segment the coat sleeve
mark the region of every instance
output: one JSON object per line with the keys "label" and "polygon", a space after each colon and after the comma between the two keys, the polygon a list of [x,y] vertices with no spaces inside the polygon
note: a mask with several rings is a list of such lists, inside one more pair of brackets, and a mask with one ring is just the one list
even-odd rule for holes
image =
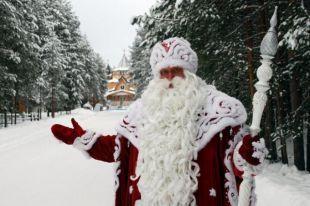
{"label": "coat sleeve", "polygon": [[74,140],[73,145],[76,148],[81,151],[85,155],[94,159],[107,162],[114,162],[114,156],[115,150],[121,145],[116,145],[117,143],[116,135],[104,135],[95,133],[91,131],[86,131],[86,133],[80,137],[78,137]]}
{"label": "coat sleeve", "polygon": [[115,143],[115,135],[110,136],[110,135],[106,136],[100,136],[90,149],[87,151],[90,156],[91,157],[97,160],[103,161],[106,162],[114,162],[115,160],[114,161]]}

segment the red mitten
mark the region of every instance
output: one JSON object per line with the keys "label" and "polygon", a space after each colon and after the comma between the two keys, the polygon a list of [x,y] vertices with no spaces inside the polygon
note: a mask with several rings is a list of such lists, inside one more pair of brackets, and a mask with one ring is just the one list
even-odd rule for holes
{"label": "red mitten", "polygon": [[73,129],[59,124],[54,124],[51,128],[51,130],[54,136],[58,139],[67,144],[73,144],[74,140],[78,137],[82,136],[86,131],[82,129],[80,125],[79,125],[72,117],[71,122],[73,126]]}
{"label": "red mitten", "polygon": [[242,144],[239,150],[239,153],[243,159],[244,159],[250,164],[256,166],[260,164],[263,160],[266,155],[266,149],[264,141],[264,139],[257,137],[259,136],[252,137],[249,135],[247,135],[243,138],[242,143]]}

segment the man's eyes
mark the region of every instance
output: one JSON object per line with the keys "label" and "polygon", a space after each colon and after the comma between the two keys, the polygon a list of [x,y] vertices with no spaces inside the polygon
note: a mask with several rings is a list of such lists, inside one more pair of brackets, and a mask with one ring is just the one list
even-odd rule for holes
{"label": "man's eyes", "polygon": [[175,68],[171,70],[161,70],[160,73],[162,75],[167,75],[169,73],[175,74],[179,74],[183,71],[182,70],[178,68]]}

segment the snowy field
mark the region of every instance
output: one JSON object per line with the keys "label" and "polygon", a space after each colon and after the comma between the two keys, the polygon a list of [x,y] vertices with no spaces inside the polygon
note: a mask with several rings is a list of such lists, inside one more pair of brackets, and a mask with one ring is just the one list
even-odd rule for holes
{"label": "snowy field", "polygon": [[[51,124],[58,123],[70,126],[70,118],[73,117],[85,128],[94,130],[100,132],[114,133],[113,127],[118,120],[123,116],[124,111],[106,111],[96,113],[81,109],[77,109],[69,116],[60,116],[54,119],[47,119],[37,122],[26,122],[14,127],[4,129],[0,129],[0,206],[112,206],[114,202],[113,181],[113,171],[112,164],[104,163],[98,161],[86,159],[80,152],[69,146],[57,142],[52,136],[50,130]],[[310,206],[310,175],[299,172],[292,168],[278,164],[268,166],[265,170],[263,174],[257,177],[258,206],[272,206],[276,205],[287,206]]]}

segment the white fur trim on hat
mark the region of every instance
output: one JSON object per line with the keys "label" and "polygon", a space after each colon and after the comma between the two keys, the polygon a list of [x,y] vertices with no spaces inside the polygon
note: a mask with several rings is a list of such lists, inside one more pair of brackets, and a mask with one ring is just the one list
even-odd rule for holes
{"label": "white fur trim on hat", "polygon": [[162,42],[158,42],[153,48],[150,59],[150,62],[154,76],[158,76],[160,69],[168,67],[172,67],[177,66],[181,67],[193,73],[196,73],[198,65],[198,60],[197,55],[191,48],[189,42],[182,38],[174,37],[175,38],[170,38]]}

